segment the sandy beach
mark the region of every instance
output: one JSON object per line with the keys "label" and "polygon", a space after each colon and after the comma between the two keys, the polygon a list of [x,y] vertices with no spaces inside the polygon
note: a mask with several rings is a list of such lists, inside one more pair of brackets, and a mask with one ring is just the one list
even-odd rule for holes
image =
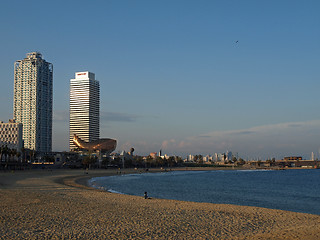
{"label": "sandy beach", "polygon": [[320,215],[306,214],[252,207],[217,204],[186,202],[160,199],[146,199],[142,197],[123,195],[92,189],[86,185],[87,180],[92,177],[115,174],[117,170],[90,170],[88,175],[84,170],[35,170],[31,171],[0,172],[0,199],[1,203],[0,218],[0,239],[320,239]]}

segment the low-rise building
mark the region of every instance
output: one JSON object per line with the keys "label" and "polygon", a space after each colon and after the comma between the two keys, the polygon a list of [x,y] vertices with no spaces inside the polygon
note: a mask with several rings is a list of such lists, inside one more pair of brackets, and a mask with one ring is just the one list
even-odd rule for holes
{"label": "low-rise building", "polygon": [[299,160],[297,161],[302,160],[302,157],[300,156],[290,156],[288,157],[284,157],[284,159],[282,160],[289,161],[296,161]]}
{"label": "low-rise building", "polygon": [[23,128],[22,123],[16,123],[14,119],[9,119],[9,123],[5,123],[2,121],[0,121],[0,147],[2,147],[6,146],[10,149],[15,149],[20,152],[23,147],[23,143],[22,134]]}

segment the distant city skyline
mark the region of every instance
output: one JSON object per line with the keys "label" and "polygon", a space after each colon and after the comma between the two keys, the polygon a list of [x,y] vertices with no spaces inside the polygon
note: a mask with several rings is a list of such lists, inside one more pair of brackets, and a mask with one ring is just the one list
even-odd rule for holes
{"label": "distant city skyline", "polygon": [[[1,78],[0,101],[0,120],[5,121],[12,118],[14,68],[12,64],[26,53],[40,51],[54,66],[53,105],[53,151],[67,151],[69,147],[69,82],[75,72],[92,70],[100,81],[100,136],[118,139],[117,151],[135,149],[135,154],[144,155],[161,150],[168,155],[210,154],[229,151],[236,152],[243,158],[263,158],[274,157],[279,159],[285,156],[298,155],[309,159],[313,151],[315,158],[319,157],[320,141],[320,118],[318,94],[320,88],[319,73],[320,52],[319,1],[274,0],[259,2],[250,0],[238,1],[180,1],[117,1],[113,0],[93,2],[83,1],[67,1],[62,5],[37,0],[30,2],[3,2],[0,11],[0,30],[4,33],[0,41],[1,50],[0,63]],[[84,18],[70,18],[74,12],[86,13]]]}

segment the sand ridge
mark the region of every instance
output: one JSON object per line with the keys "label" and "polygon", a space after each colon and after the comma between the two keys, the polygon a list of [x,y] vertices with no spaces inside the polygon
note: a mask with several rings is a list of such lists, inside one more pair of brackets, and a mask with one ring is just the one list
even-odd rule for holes
{"label": "sand ridge", "polygon": [[89,178],[99,176],[115,174],[117,170],[105,170],[89,171],[88,175],[82,170],[39,170],[39,171],[0,173],[0,199],[1,203],[0,218],[0,239],[320,239],[320,215],[314,215],[253,207],[203,203],[199,203],[159,199],[146,199],[142,197],[124,195],[95,190],[84,185]]}

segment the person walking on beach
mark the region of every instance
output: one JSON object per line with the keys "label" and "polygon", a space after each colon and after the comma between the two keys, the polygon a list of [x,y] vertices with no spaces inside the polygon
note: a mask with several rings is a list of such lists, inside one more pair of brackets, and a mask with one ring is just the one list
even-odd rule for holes
{"label": "person walking on beach", "polygon": [[148,199],[148,196],[146,191],[144,194],[144,198],[147,199]]}

